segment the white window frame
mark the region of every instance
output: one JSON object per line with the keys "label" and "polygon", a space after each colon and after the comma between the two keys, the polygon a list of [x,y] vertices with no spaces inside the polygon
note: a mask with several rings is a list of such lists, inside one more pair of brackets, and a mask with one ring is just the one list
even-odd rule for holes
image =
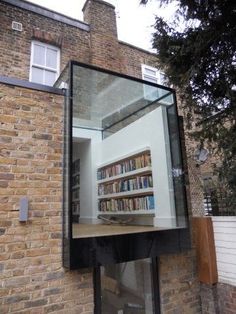
{"label": "white window frame", "polygon": [[[149,81],[149,77],[150,78],[150,82],[153,82],[153,78],[154,79],[156,80],[156,84],[163,85],[164,85],[163,82],[164,84],[162,77],[165,76],[163,72],[154,67],[144,64],[141,65],[142,71],[142,79]],[[155,73],[154,75],[149,74],[145,73],[147,69]]]}
{"label": "white window frame", "polygon": [[[32,68],[36,68],[52,72],[56,74],[56,75],[55,82],[59,76],[60,72],[60,49],[59,47],[44,43],[45,42],[36,41],[32,41],[31,44],[31,51],[30,68],[29,81],[32,82]],[[37,45],[41,46],[45,48],[49,48],[57,51],[57,61],[56,68],[46,67],[46,61],[44,66],[34,63],[33,60],[35,45]],[[45,73],[44,71],[43,81],[42,85],[46,85],[45,82]],[[46,59],[46,56],[45,57]]]}
{"label": "white window frame", "polygon": [[[150,82],[165,86],[166,85],[164,82],[163,77],[165,77],[165,73],[161,71],[156,68],[145,64],[141,64],[142,74],[142,79]],[[164,90],[158,89],[158,91],[152,95],[152,93],[150,93],[150,89],[148,89],[148,86],[144,86],[144,98],[150,101],[153,101],[158,98],[165,95],[166,93]],[[164,99],[160,102],[164,105],[170,105],[169,101],[166,100],[168,99]],[[148,70],[151,72],[153,72],[153,76],[151,73],[147,73],[147,69]]]}

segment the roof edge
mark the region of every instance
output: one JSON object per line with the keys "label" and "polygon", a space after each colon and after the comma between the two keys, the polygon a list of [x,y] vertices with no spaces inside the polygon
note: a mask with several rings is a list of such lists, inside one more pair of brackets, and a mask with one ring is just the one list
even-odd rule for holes
{"label": "roof edge", "polygon": [[149,51],[143,48],[141,48],[132,44],[126,42],[121,40],[118,40],[119,43],[123,45],[128,46],[132,48],[136,49],[145,53],[148,53],[149,54],[157,57],[158,56],[157,53]]}
{"label": "roof edge", "polygon": [[4,76],[0,75],[0,84],[10,85],[13,86],[25,88],[39,91],[44,92],[60,95],[64,95],[64,93],[62,89],[57,88],[40,84],[35,83],[20,79],[11,77]]}
{"label": "roof edge", "polygon": [[30,11],[37,14],[41,15],[59,22],[61,22],[68,25],[79,28],[86,31],[90,31],[90,25],[86,23],[70,17],[66,15],[60,13],[49,9],[39,5],[23,0],[1,0],[1,2],[20,8],[26,10]]}

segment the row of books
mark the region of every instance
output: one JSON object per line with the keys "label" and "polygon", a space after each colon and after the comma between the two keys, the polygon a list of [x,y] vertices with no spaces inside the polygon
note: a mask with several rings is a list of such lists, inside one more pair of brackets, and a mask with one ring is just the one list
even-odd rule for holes
{"label": "row of books", "polygon": [[128,172],[149,166],[151,166],[151,158],[150,154],[146,153],[136,157],[131,158],[127,160],[125,160],[111,166],[106,167],[98,170],[97,176],[99,180],[111,177]]}
{"label": "row of books", "polygon": [[115,212],[124,211],[153,210],[154,208],[154,197],[153,195],[149,195],[144,197],[126,198],[122,199],[117,199],[103,200],[99,202],[99,211],[104,212]]}
{"label": "row of books", "polygon": [[153,176],[150,175],[146,176],[137,176],[137,177],[125,180],[118,180],[112,183],[108,184],[100,184],[98,187],[98,195],[103,195],[117,193],[142,189],[149,188],[153,187],[153,182],[152,177]]}

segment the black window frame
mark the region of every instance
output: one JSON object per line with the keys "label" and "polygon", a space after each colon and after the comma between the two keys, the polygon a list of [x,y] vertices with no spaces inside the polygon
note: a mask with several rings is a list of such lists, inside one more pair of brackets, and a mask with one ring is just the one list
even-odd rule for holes
{"label": "black window frame", "polygon": [[[71,173],[73,149],[73,139],[72,135],[73,117],[73,67],[78,66],[94,70],[124,78],[152,86],[162,88],[174,94],[174,109],[176,113],[177,110],[175,91],[171,88],[145,81],[141,79],[118,73],[87,64],[75,61],[70,61],[68,65],[69,73],[68,89],[66,95],[64,110],[65,113],[69,113],[67,129],[64,131],[67,136],[64,135],[64,150],[67,143],[68,145],[68,152],[69,158],[66,162],[64,155],[63,170],[68,162],[68,180],[63,180],[63,203],[67,200],[69,209],[67,218],[66,215],[64,205],[63,206],[63,266],[69,269],[76,269],[92,267],[97,267],[114,261],[117,263],[138,259],[147,258],[156,258],[162,254],[175,253],[190,249],[191,245],[189,229],[186,191],[184,187],[184,205],[179,214],[185,217],[186,223],[186,227],[182,227],[174,229],[143,233],[92,237],[78,239],[74,239],[72,235],[72,177]],[[142,253],[134,244],[140,241],[143,243],[143,247],[149,248]],[[104,251],[105,246],[111,252],[109,257]],[[179,130],[176,135],[180,144],[181,143]],[[180,177],[184,183],[184,172]],[[175,213],[178,219],[178,207]],[[129,253],[131,245],[133,254]],[[68,195],[65,195],[65,188],[68,192]],[[169,150],[173,150],[172,144]],[[69,232],[65,237],[66,230]],[[112,249],[116,246],[116,250]]]}

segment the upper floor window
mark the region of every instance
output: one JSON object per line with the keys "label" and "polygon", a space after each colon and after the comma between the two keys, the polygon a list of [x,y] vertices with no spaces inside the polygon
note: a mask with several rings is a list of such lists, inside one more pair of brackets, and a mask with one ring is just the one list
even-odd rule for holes
{"label": "upper floor window", "polygon": [[[164,84],[165,78],[164,73],[160,71],[156,68],[143,64],[142,65],[142,79],[150,82],[155,84],[166,85]],[[144,98],[150,101],[154,101],[154,100],[163,96],[166,94],[166,91],[160,88],[159,88],[154,91],[152,86],[145,85],[144,88]]]}
{"label": "upper floor window", "polygon": [[31,53],[30,76],[30,81],[36,83],[52,86],[55,82],[58,77],[59,73],[60,56],[60,52],[59,48],[37,41],[33,41],[31,47]]}
{"label": "upper floor window", "polygon": [[143,64],[142,65],[142,78],[147,81],[157,84],[165,85],[164,84],[164,77],[165,79],[164,73],[160,71],[156,68]]}

